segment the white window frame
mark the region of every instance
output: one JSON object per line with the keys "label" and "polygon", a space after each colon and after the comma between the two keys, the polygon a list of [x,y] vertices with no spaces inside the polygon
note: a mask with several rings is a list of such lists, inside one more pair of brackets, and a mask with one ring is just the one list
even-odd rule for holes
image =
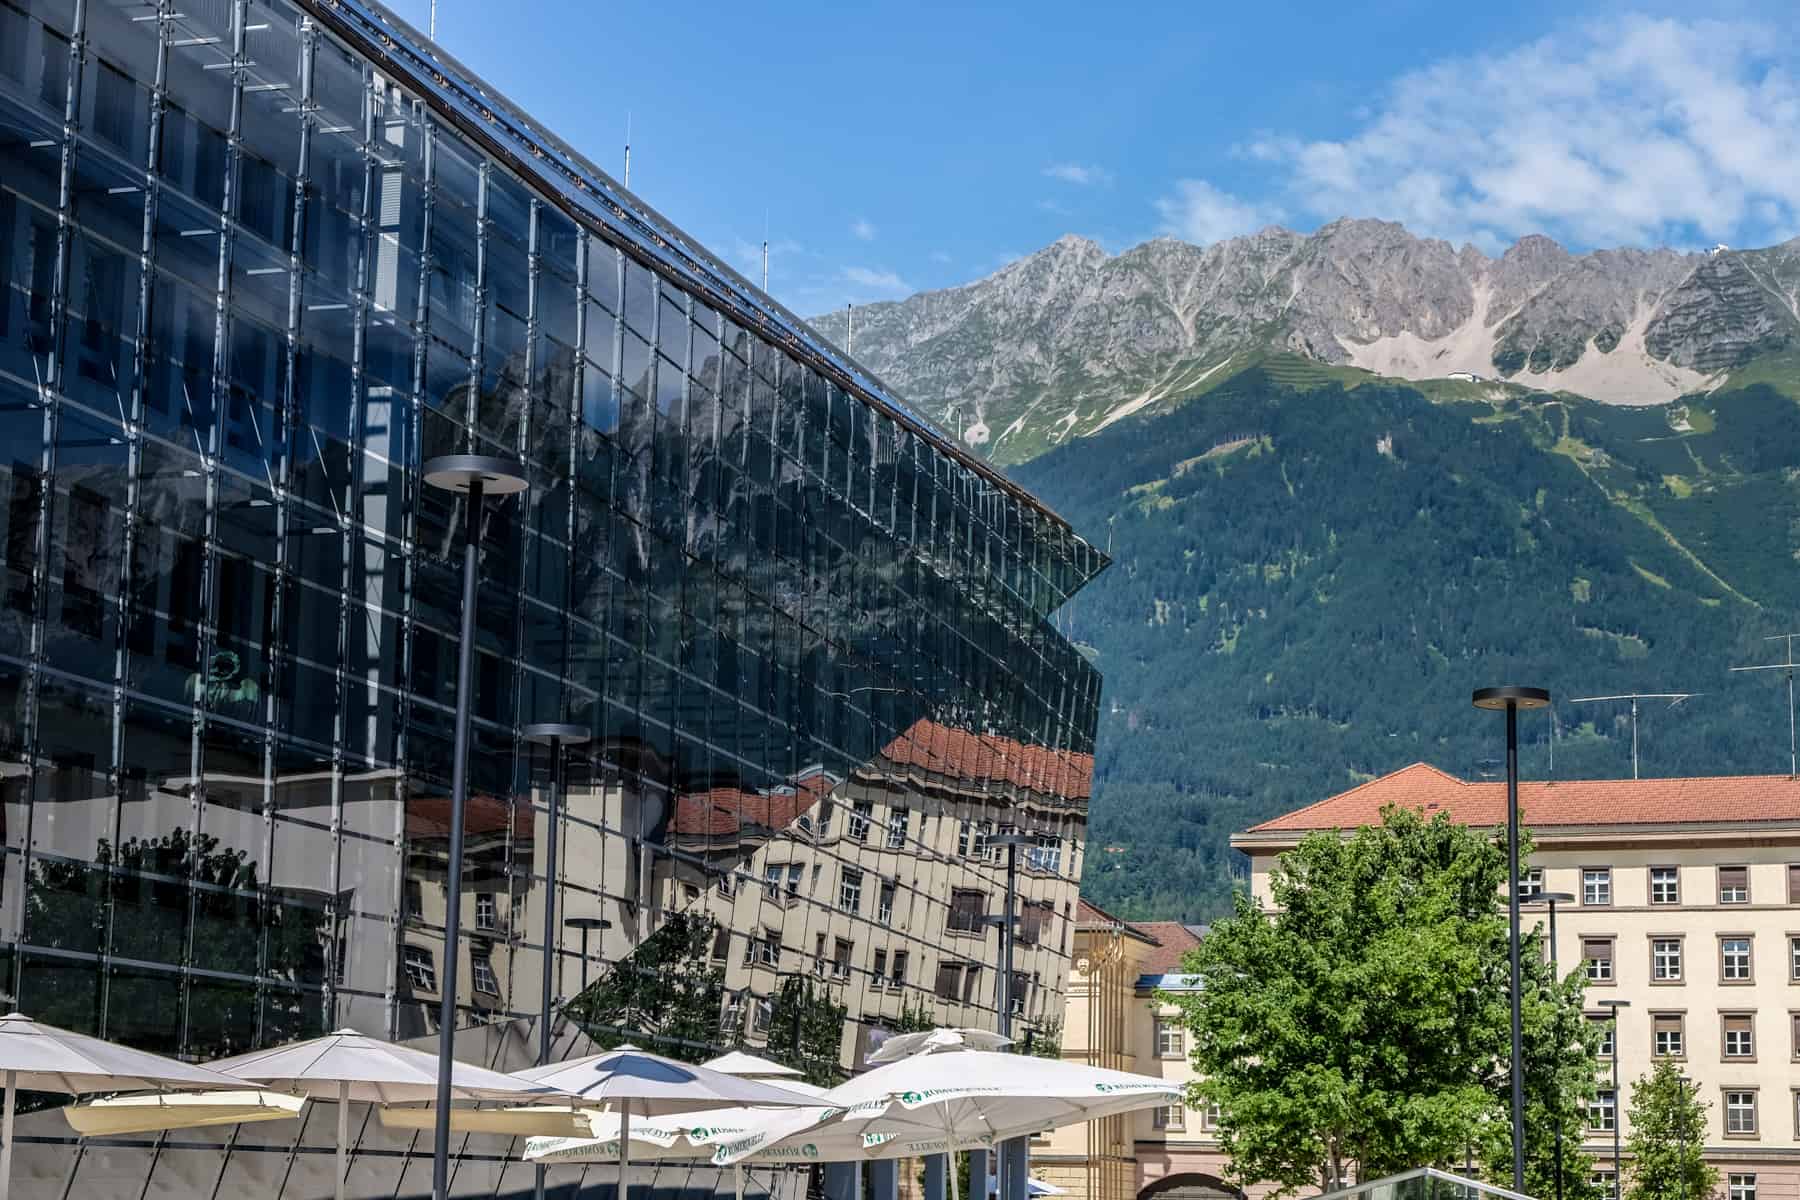
{"label": "white window frame", "polygon": [[1157,1016],[1154,1020],[1154,1036],[1157,1057],[1163,1059],[1182,1059],[1186,1058],[1185,1047],[1185,1028],[1177,1017]]}
{"label": "white window frame", "polygon": [[897,850],[905,847],[910,825],[910,810],[900,806],[893,806],[889,811],[886,829],[885,848]]}
{"label": "white window frame", "polygon": [[403,970],[413,991],[436,993],[438,989],[435,958],[430,948],[406,944],[403,948]]}
{"label": "white window frame", "polygon": [[[1756,1056],[1754,1013],[1730,1013],[1721,1015],[1721,1058],[1737,1061],[1753,1060]],[[1733,1019],[1741,1019],[1747,1023],[1743,1029],[1732,1029],[1730,1023]],[[1742,1048],[1734,1051],[1733,1042],[1742,1039]]]}
{"label": "white window frame", "polygon": [[[1650,903],[1656,905],[1680,905],[1680,869],[1676,866],[1651,866],[1649,870],[1649,891]],[[1667,877],[1659,878],[1659,874]]]}
{"label": "white window frame", "polygon": [[1727,1200],[1757,1200],[1757,1173],[1732,1173],[1728,1175],[1728,1185]]}
{"label": "white window frame", "polygon": [[1616,1110],[1617,1100],[1616,1093],[1610,1088],[1603,1088],[1598,1090],[1588,1105],[1588,1120],[1587,1127],[1590,1132],[1612,1132],[1616,1119]]}
{"label": "white window frame", "polygon": [[493,970],[490,954],[472,952],[470,957],[471,971],[471,985],[473,990],[484,994],[498,996],[499,992],[498,980]]}
{"label": "white window frame", "polygon": [[1729,1136],[1756,1136],[1759,1132],[1759,1120],[1757,1094],[1754,1090],[1733,1088],[1724,1090],[1724,1131]]}
{"label": "white window frame", "polygon": [[[1749,935],[1735,935],[1719,938],[1720,968],[1720,981],[1730,983],[1746,983],[1753,980],[1753,938]],[[1741,953],[1731,948],[1741,943],[1743,948]]]}
{"label": "white window frame", "polygon": [[492,892],[478,892],[475,896],[475,915],[474,928],[483,931],[498,930],[498,909],[496,897]]}
{"label": "white window frame", "polygon": [[1678,937],[1656,937],[1651,940],[1652,958],[1652,980],[1658,982],[1680,982],[1683,977],[1683,940]]}
{"label": "white window frame", "polygon": [[845,866],[841,870],[837,908],[855,914],[860,914],[860,903],[865,873],[858,869]]}

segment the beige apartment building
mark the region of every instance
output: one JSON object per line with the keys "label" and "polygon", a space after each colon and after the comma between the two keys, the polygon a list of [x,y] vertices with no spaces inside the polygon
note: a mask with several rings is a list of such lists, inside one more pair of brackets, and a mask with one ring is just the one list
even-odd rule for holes
{"label": "beige apartment building", "polygon": [[[1074,954],[1070,969],[1062,1045],[1064,1060],[1186,1082],[1193,1077],[1178,1009],[1158,1001],[1157,993],[1181,991],[1193,985],[1180,973],[1182,959],[1199,941],[1201,930],[1175,922],[1124,922],[1085,900],[1078,902]],[[1058,1129],[1031,1145],[1032,1175],[1083,1200],[1127,1200],[1153,1196],[1168,1200],[1209,1200],[1238,1194],[1223,1182],[1224,1161],[1206,1114],[1176,1105]]]}
{"label": "beige apartment building", "polygon": [[[1707,1154],[1720,1173],[1724,1200],[1789,1200],[1800,1193],[1800,781],[1783,775],[1521,783],[1520,810],[1536,844],[1520,893],[1566,893],[1575,899],[1556,904],[1555,952],[1564,968],[1586,970],[1590,1019],[1610,1023],[1604,1000],[1626,1001],[1606,1049],[1616,1053],[1622,1096],[1611,1093],[1611,1057],[1603,1063],[1605,1088],[1592,1108],[1587,1149],[1605,1177],[1613,1172],[1613,1122],[1627,1138],[1631,1087],[1660,1057],[1676,1061],[1708,1107]],[[1398,804],[1479,828],[1501,828],[1506,820],[1504,783],[1463,781],[1427,765],[1415,764],[1236,835],[1232,845],[1250,856],[1252,893],[1265,904],[1276,857],[1314,830],[1348,829],[1379,822],[1383,808]],[[1547,903],[1527,905],[1527,922],[1548,923]]]}

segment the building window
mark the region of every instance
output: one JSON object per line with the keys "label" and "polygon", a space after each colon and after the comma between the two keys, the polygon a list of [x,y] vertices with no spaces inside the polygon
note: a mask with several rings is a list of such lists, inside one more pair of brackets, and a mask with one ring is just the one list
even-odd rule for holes
{"label": "building window", "polygon": [[1221,1122],[1221,1107],[1217,1104],[1208,1104],[1201,1112],[1201,1127],[1206,1130],[1216,1130],[1220,1128]]}
{"label": "building window", "polygon": [[1185,1130],[1185,1107],[1179,1103],[1153,1108],[1153,1126],[1157,1131],[1172,1132],[1180,1132]]}
{"label": "building window", "polygon": [[1599,1027],[1600,1037],[1598,1048],[1596,1052],[1598,1057],[1611,1058],[1615,1053],[1615,1043],[1616,1025],[1610,1016],[1590,1014],[1588,1019]]}
{"label": "building window", "polygon": [[991,849],[987,841],[993,832],[993,823],[990,819],[978,822],[963,820],[959,825],[958,848],[959,857],[991,858]]}
{"label": "building window", "polygon": [[1751,1090],[1728,1090],[1724,1093],[1725,1107],[1725,1131],[1728,1136],[1753,1136],[1758,1132],[1757,1111],[1757,1093]]}
{"label": "building window", "polygon": [[1593,1132],[1610,1132],[1614,1129],[1616,1117],[1616,1095],[1612,1089],[1600,1089],[1588,1104],[1588,1129]]}
{"label": "building window", "polygon": [[495,896],[491,893],[478,893],[475,898],[475,929],[490,931],[497,929],[497,908]]}
{"label": "building window", "polygon": [[865,843],[872,816],[872,801],[860,800],[855,802],[847,820],[845,836],[851,841]]}
{"label": "building window", "polygon": [[711,954],[712,960],[723,962],[728,958],[731,935],[729,928],[721,927],[715,933]]}
{"label": "building window", "polygon": [[756,948],[756,961],[762,965],[779,968],[781,946],[780,935],[777,930],[764,927],[761,938],[752,939],[752,943]]}
{"label": "building window", "polygon": [[1164,1059],[1185,1059],[1185,1028],[1176,1018],[1156,1017],[1155,1024],[1156,1053],[1158,1057]]}
{"label": "building window", "polygon": [[1747,936],[1734,935],[1720,938],[1720,977],[1722,982],[1733,983],[1746,983],[1752,981],[1752,939]]}
{"label": "building window", "polygon": [[977,932],[981,930],[985,909],[985,893],[973,890],[955,889],[951,895],[951,903],[948,918],[948,930],[960,932]]}
{"label": "building window", "polygon": [[1679,982],[1682,978],[1682,939],[1674,937],[1658,937],[1651,940],[1652,958],[1652,980],[1658,982]]}
{"label": "building window", "polygon": [[1613,964],[1613,954],[1614,942],[1612,938],[1584,938],[1582,942],[1582,952],[1588,981],[1595,983],[1611,983],[1614,977]]}
{"label": "building window", "polygon": [[1519,890],[1521,902],[1528,902],[1533,900],[1544,891],[1544,878],[1543,869],[1535,867],[1527,870],[1522,878]]}
{"label": "building window", "polygon": [[414,991],[435,993],[438,989],[432,952],[426,948],[407,944],[403,949],[403,966],[408,983]]}
{"label": "building window", "polygon": [[1044,932],[1049,926],[1054,914],[1054,907],[1051,902],[1047,901],[1029,901],[1022,904],[1016,937],[1018,944],[1027,946],[1039,944],[1043,940]]}
{"label": "building window", "polygon": [[752,1033],[765,1033],[771,1028],[773,1012],[773,1003],[771,999],[765,998],[756,998],[753,1003],[751,1010]]}
{"label": "building window", "polygon": [[974,964],[947,960],[940,963],[936,979],[935,994],[942,999],[967,1003],[973,999],[980,975],[980,967]]}
{"label": "building window", "polygon": [[1051,874],[1059,874],[1062,860],[1062,847],[1060,838],[1052,834],[1036,834],[1032,844],[1027,847],[1027,863],[1032,869]]}
{"label": "building window", "polygon": [[885,845],[887,849],[901,849],[906,845],[909,826],[910,811],[901,807],[890,808],[887,821]]}
{"label": "building window", "polygon": [[886,983],[887,961],[887,950],[878,949],[873,952],[870,976],[870,987],[876,990],[882,989]]}
{"label": "building window", "polygon": [[1022,1015],[1027,1011],[1032,985],[1032,978],[1024,972],[1016,971],[1011,975],[1012,982],[1008,998],[1011,1012],[1015,1015]]}
{"label": "building window", "polygon": [[853,946],[851,941],[840,938],[834,940],[834,948],[832,962],[832,978],[845,981],[850,977]]}
{"label": "building window", "polygon": [[744,1017],[744,999],[741,993],[732,992],[727,994],[723,1003],[720,1019],[720,1028],[722,1032],[741,1031]]}
{"label": "building window", "polygon": [[797,862],[785,863],[771,863],[765,865],[764,882],[765,892],[770,898],[778,900],[797,898],[800,890],[800,885],[804,872],[804,865]]}
{"label": "building window", "polygon": [[1749,902],[1750,892],[1747,866],[1722,866],[1717,869],[1718,881],[1718,903],[1723,904],[1745,904]]}
{"label": "building window", "polygon": [[472,953],[471,958],[471,980],[473,989],[478,992],[497,996],[499,992],[497,980],[491,964],[491,956],[486,953]]}
{"label": "building window", "polygon": [[819,932],[815,937],[815,947],[813,971],[816,976],[824,976],[826,967],[825,934]]}
{"label": "building window", "polygon": [[1685,1055],[1684,1019],[1681,1014],[1660,1013],[1652,1014],[1653,1056],[1661,1058],[1681,1058]]}
{"label": "building window", "polygon": [[906,950],[894,952],[892,960],[891,983],[893,987],[898,988],[904,985],[905,981],[909,954]]}
{"label": "building window", "polygon": [[1730,1173],[1728,1177],[1728,1200],[1757,1200],[1756,1191],[1756,1173]]}
{"label": "building window", "polygon": [[[404,884],[404,904],[406,916],[416,918],[422,916],[423,902],[422,898],[423,892],[422,881],[416,878],[408,878]],[[1796,949],[1796,963],[1800,965],[1800,948]]]}
{"label": "building window", "polygon": [[1654,866],[1649,869],[1650,903],[1660,905],[1679,905],[1679,869],[1674,866]]}
{"label": "building window", "polygon": [[1583,904],[1589,906],[1607,906],[1612,904],[1612,881],[1610,868],[1584,868],[1582,872],[1583,892]]}
{"label": "building window", "polygon": [[1787,866],[1787,882],[1788,904],[1793,905],[1800,905],[1800,863]]}
{"label": "building window", "polygon": [[1754,1058],[1754,1019],[1752,1014],[1727,1014],[1722,1017],[1723,1058],[1745,1060]]}
{"label": "building window", "polygon": [[880,886],[878,896],[878,921],[884,925],[891,925],[893,916],[893,909],[896,887],[893,882],[883,881]]}
{"label": "building window", "polygon": [[1790,979],[1796,982],[1800,982],[1800,937],[1789,936],[1790,956]]}
{"label": "building window", "polygon": [[1592,1172],[1591,1179],[1596,1189],[1600,1191],[1603,1196],[1609,1197],[1613,1194],[1614,1178],[1614,1172],[1609,1169],[1599,1169]]}
{"label": "building window", "polygon": [[859,913],[863,882],[863,872],[845,866],[842,870],[838,900],[838,907],[853,914]]}

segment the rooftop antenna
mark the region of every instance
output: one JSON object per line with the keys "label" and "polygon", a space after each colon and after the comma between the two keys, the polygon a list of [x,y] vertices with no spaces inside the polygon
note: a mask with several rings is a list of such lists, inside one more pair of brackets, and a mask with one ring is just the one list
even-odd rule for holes
{"label": "rooftop antenna", "polygon": [[1731,672],[1748,672],[1774,670],[1786,671],[1786,676],[1790,715],[1790,778],[1800,776],[1800,754],[1796,754],[1794,672],[1797,665],[1793,656],[1796,633],[1766,636],[1765,641],[1785,640],[1786,644],[1786,657],[1783,663],[1759,666],[1732,667]]}
{"label": "rooftop antenna", "polygon": [[623,186],[628,189],[630,184],[631,140],[631,112],[628,108],[627,123],[627,132],[624,149],[624,165]]}
{"label": "rooftop antenna", "polygon": [[1639,700],[1665,699],[1670,701],[1669,708],[1674,708],[1689,699],[1704,694],[1700,693],[1631,693],[1602,696],[1579,697],[1571,699],[1573,703],[1630,701],[1631,707],[1633,780],[1639,779],[1638,726]]}
{"label": "rooftop antenna", "polygon": [[436,38],[437,18],[437,0],[431,0],[430,8],[429,31],[430,37],[434,42]]}
{"label": "rooftop antenna", "polygon": [[762,289],[767,295],[769,276],[769,221],[767,209],[765,211],[765,234],[762,245]]}
{"label": "rooftop antenna", "polygon": [[848,328],[847,335],[846,353],[853,356],[854,350],[854,304],[846,303]]}

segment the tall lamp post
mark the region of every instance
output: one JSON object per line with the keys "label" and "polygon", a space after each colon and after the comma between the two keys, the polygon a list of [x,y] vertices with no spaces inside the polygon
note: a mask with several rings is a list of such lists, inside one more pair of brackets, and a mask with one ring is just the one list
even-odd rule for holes
{"label": "tall lamp post", "polygon": [[[564,788],[564,745],[583,745],[590,737],[588,730],[580,725],[558,723],[539,723],[526,726],[522,732],[526,740],[538,745],[548,746],[551,757],[551,774],[544,872],[543,964],[537,1066],[547,1065],[551,1053],[556,955],[556,893],[561,805]],[[543,1200],[546,1181],[546,1166],[540,1162],[534,1170],[534,1199]]]}
{"label": "tall lamp post", "polygon": [[612,928],[612,922],[605,918],[571,918],[563,920],[563,925],[581,930],[581,991],[587,991],[587,936],[599,928]]}
{"label": "tall lamp post", "polygon": [[520,462],[484,455],[448,455],[424,462],[422,474],[425,484],[465,496],[462,604],[446,878],[445,957],[442,967],[434,1133],[433,1190],[434,1200],[449,1200],[448,1175],[452,1073],[460,944],[460,913],[467,786],[467,744],[473,694],[473,660],[475,640],[479,542],[484,495],[508,495],[523,491],[528,486]]}
{"label": "tall lamp post", "polygon": [[[1541,891],[1523,898],[1545,903],[1548,907],[1549,923],[1548,936],[1549,958],[1552,969],[1553,983],[1560,984],[1556,926],[1556,906],[1560,903],[1572,903],[1577,899],[1572,893]],[[1554,1139],[1555,1200],[1563,1200],[1563,1133],[1560,1114],[1556,1114],[1554,1126]]]}
{"label": "tall lamp post", "polygon": [[1612,1032],[1612,1075],[1614,1154],[1613,1200],[1620,1200],[1622,1192],[1622,1152],[1621,1129],[1622,1098],[1620,1089],[1619,1054],[1618,1009],[1631,1006],[1631,1001],[1623,999],[1600,1000],[1600,1005],[1610,1010],[1610,1020]]}
{"label": "tall lamp post", "polygon": [[1509,860],[1508,893],[1509,898],[1511,1059],[1513,1191],[1524,1193],[1524,1111],[1520,957],[1519,824],[1517,748],[1517,711],[1546,707],[1551,700],[1547,690],[1532,687],[1506,686],[1475,690],[1471,703],[1478,708],[1506,712],[1508,852]]}

